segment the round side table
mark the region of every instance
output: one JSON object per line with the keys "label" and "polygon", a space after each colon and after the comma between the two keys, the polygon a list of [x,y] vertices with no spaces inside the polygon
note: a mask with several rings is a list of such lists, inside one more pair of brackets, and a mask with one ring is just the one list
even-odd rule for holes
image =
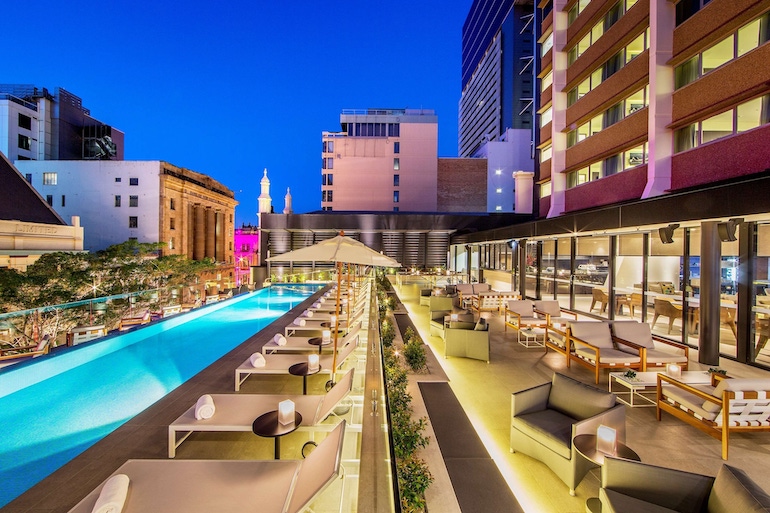
{"label": "round side table", "polygon": [[297,376],[301,376],[303,379],[303,395],[307,395],[307,376],[317,374],[321,369],[321,365],[313,369],[310,368],[308,362],[301,362],[290,366],[288,370],[290,374]]}
{"label": "round side table", "polygon": [[291,424],[281,424],[278,420],[278,411],[274,410],[261,415],[253,422],[252,429],[254,434],[264,437],[270,437],[274,438],[274,459],[280,459],[280,437],[290,433],[296,430],[301,425],[302,417],[300,413],[295,411],[295,421]]}

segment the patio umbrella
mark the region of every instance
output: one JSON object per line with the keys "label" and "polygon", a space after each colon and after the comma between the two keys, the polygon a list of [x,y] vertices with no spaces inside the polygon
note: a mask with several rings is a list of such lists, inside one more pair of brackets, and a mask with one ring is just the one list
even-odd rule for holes
{"label": "patio umbrella", "polygon": [[393,259],[370,248],[357,240],[344,236],[344,231],[337,236],[320,242],[310,246],[267,258],[271,262],[334,262],[337,272],[337,282],[334,335],[333,354],[332,383],[337,362],[337,344],[340,310],[340,299],[342,267],[343,263],[382,267],[401,267],[400,263]]}

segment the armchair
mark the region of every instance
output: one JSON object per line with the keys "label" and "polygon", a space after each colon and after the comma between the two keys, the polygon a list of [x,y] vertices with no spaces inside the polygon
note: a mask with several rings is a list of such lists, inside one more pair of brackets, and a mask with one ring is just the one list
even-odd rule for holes
{"label": "armchair", "polygon": [[543,462],[568,486],[570,495],[575,495],[575,489],[588,471],[598,465],[579,454],[571,442],[578,434],[595,434],[597,427],[602,424],[615,428],[619,441],[625,441],[625,406],[616,402],[615,395],[589,386],[556,372],[550,382],[512,394],[511,452],[520,452]]}
{"label": "armchair", "polygon": [[445,350],[445,358],[450,356],[476,359],[485,361],[489,364],[490,358],[490,343],[488,327],[486,323],[481,326],[475,323],[461,322],[450,322],[449,326],[444,330]]}
{"label": "armchair", "polygon": [[673,363],[681,365],[682,369],[687,370],[689,358],[689,347],[652,334],[649,324],[635,321],[615,321],[612,325],[613,335],[617,338],[638,345],[640,349],[633,349],[625,345],[619,348],[623,351],[640,356],[642,364],[641,368],[643,372],[651,368],[664,367],[668,364]]}
{"label": "armchair", "polygon": [[534,311],[534,302],[530,300],[518,300],[508,301],[504,315],[505,329],[509,326],[517,330],[525,328],[540,327],[544,328],[547,327],[545,318],[539,318]]}
{"label": "armchair", "polygon": [[661,420],[661,412],[665,411],[717,439],[721,439],[722,447],[722,459],[728,460],[729,432],[737,432],[770,431],[770,379],[765,378],[753,379],[732,379],[722,376],[712,376],[712,385],[700,385],[690,386],[664,374],[659,374],[657,388],[657,419]]}
{"label": "armchair", "polygon": [[598,384],[601,370],[606,368],[621,367],[628,367],[632,369],[641,369],[641,357],[619,349],[618,345],[627,349],[639,349],[638,345],[613,337],[608,323],[591,321],[571,322],[568,333],[569,343],[574,350],[568,358],[594,370],[595,376],[595,383]]}
{"label": "armchair", "polygon": [[557,300],[539,300],[534,302],[534,309],[537,315],[545,318],[549,329],[555,325],[565,325],[570,322],[573,322],[577,320],[577,314],[562,308]]}
{"label": "armchair", "polygon": [[735,511],[751,513],[767,512],[770,507],[770,497],[762,490],[741,470],[724,464],[718,472],[716,478],[698,474],[651,465],[634,461],[608,457],[602,469],[602,482],[598,498],[587,499],[586,512],[601,512],[645,513],[654,512],[705,513],[727,513]]}
{"label": "armchair", "polygon": [[500,302],[499,295],[497,292],[489,291],[487,292],[482,292],[473,297],[472,308],[479,313],[483,311],[494,311],[499,312]]}

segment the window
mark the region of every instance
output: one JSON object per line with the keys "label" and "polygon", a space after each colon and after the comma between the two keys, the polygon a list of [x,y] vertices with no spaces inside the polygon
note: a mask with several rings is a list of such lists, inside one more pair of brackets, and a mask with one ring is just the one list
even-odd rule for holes
{"label": "window", "polygon": [[540,196],[541,198],[550,196],[551,195],[552,185],[550,181],[541,184],[540,189]]}
{"label": "window", "polygon": [[129,216],[129,228],[138,228],[138,217],[136,216]]}
{"label": "window", "polygon": [[327,185],[327,176],[326,174],[322,174],[322,185]]}
{"label": "window", "polygon": [[327,200],[327,190],[322,190],[322,202],[326,202]]}
{"label": "window", "polygon": [[170,198],[170,202],[169,204],[170,210],[175,210],[175,200],[174,198]]}
{"label": "window", "polygon": [[387,135],[390,137],[399,137],[400,135],[400,124],[398,123],[388,123],[387,130],[388,131]]}
{"label": "window", "polygon": [[400,175],[398,174],[394,174],[393,177],[393,186],[398,188],[400,180]]}
{"label": "window", "polygon": [[134,195],[130,196],[129,197],[129,207],[138,207],[138,201],[139,197]]}
{"label": "window", "polygon": [[553,75],[552,71],[549,71],[541,80],[541,85],[540,90],[541,92],[545,91],[551,87],[553,82]]}
{"label": "window", "polygon": [[115,177],[115,183],[119,183],[123,180],[122,179],[121,177]]}
{"label": "window", "polygon": [[397,207],[393,207],[393,212],[399,212],[399,207],[395,206]]}
{"label": "window", "polygon": [[53,202],[53,195],[47,195],[46,198],[47,203],[51,206],[52,206]]}
{"label": "window", "polygon": [[546,38],[543,42],[541,46],[541,51],[540,53],[541,57],[546,55],[549,52],[553,46],[553,33],[551,32]]}
{"label": "window", "polygon": [[175,217],[174,219],[173,217],[169,219],[170,225],[169,224],[170,230],[175,230]]}
{"label": "window", "polygon": [[121,196],[119,195],[115,195],[114,198],[114,206],[116,207],[120,207],[121,205]]}
{"label": "window", "polygon": [[393,161],[393,169],[395,170],[399,170],[400,168],[400,159],[398,158],[394,158]]}
{"label": "window", "polygon": [[322,159],[322,169],[333,169],[333,158],[325,157],[323,158]]}
{"label": "window", "polygon": [[174,249],[175,245],[175,239],[174,237],[170,237],[169,242],[169,249],[172,250]]}
{"label": "window", "polygon": [[399,198],[400,196],[399,191],[394,191],[393,194],[393,201],[394,203],[398,203],[399,202]]}
{"label": "window", "polygon": [[541,128],[545,126],[552,121],[552,109],[553,108],[549,107],[547,109],[540,114],[540,126]]}
{"label": "window", "polygon": [[129,185],[132,186],[138,186],[139,184],[139,178],[130,178],[129,181]]}
{"label": "window", "polygon": [[647,142],[637,147],[632,148],[611,156],[601,161],[595,162],[584,168],[571,172],[567,174],[567,187],[572,188],[584,183],[597,180],[626,170],[646,163],[648,158],[647,151]]}
{"label": "window", "polygon": [[541,163],[551,159],[552,157],[552,147],[553,146],[549,145],[541,149],[540,154],[540,161]]}
{"label": "window", "polygon": [[127,240],[132,241],[136,241],[139,239],[136,237],[129,237],[129,239]]}
{"label": "window", "polygon": [[19,149],[30,150],[31,148],[31,141],[29,137],[25,135],[19,134],[18,135],[18,147]]}
{"label": "window", "polygon": [[[675,89],[680,88],[728,62],[745,54],[770,40],[770,13],[766,13],[747,24],[709,48],[693,57],[675,68]],[[698,4],[698,0],[682,0],[677,5],[677,10],[683,4]]]}
{"label": "window", "polygon": [[501,194],[502,193],[502,189],[503,188],[499,187],[495,189],[497,194]]}
{"label": "window", "polygon": [[32,184],[32,174],[30,173],[26,173],[25,176],[26,181],[30,184]]}
{"label": "window", "polygon": [[24,129],[31,130],[32,126],[31,120],[32,118],[21,113],[18,113],[18,127]]}
{"label": "window", "polygon": [[399,154],[400,152],[400,142],[396,141],[393,144],[393,150],[394,154]]}
{"label": "window", "polygon": [[332,186],[333,184],[333,174],[328,174],[327,177],[327,185]]}
{"label": "window", "polygon": [[500,205],[496,205],[495,210],[496,211],[502,211],[502,206]]}
{"label": "window", "polygon": [[333,153],[334,151],[334,141],[323,141],[322,147],[322,151],[325,153]]}
{"label": "window", "polygon": [[66,199],[65,195],[62,195],[61,198],[61,207],[65,207],[66,205]]}
{"label": "window", "polygon": [[43,175],[43,185],[57,185],[58,180],[58,176],[56,172],[44,172]]}

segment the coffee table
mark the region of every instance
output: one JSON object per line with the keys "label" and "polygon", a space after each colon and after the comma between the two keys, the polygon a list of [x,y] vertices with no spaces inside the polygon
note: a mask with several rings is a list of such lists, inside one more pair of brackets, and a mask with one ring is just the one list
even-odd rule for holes
{"label": "coffee table", "polygon": [[300,413],[295,411],[295,421],[291,424],[281,424],[278,420],[278,410],[273,410],[259,416],[253,423],[252,429],[254,434],[264,437],[270,437],[274,438],[274,459],[280,459],[280,437],[295,431],[300,425],[302,421],[302,417]]}
{"label": "coffee table", "polygon": [[[657,377],[660,372],[636,372],[635,378],[629,378],[625,376],[625,372],[611,372],[609,375],[609,391],[616,394],[617,400],[631,407],[652,407],[656,406],[656,397],[650,397],[651,394],[656,394],[657,386]],[[677,380],[687,384],[707,384],[711,382],[711,378],[708,372],[700,371],[683,371]],[[620,388],[613,387],[613,384],[618,384]]]}
{"label": "coffee table", "polygon": [[[606,454],[596,450],[597,436],[593,434],[582,434],[576,436],[573,440],[573,444],[578,453],[590,461],[600,466],[604,464]],[[638,454],[622,442],[618,441],[616,453],[611,456],[631,460],[642,461]]]}
{"label": "coffee table", "polygon": [[518,343],[526,347],[544,347],[545,341],[545,334],[546,330],[544,328],[532,327],[518,329]]}

